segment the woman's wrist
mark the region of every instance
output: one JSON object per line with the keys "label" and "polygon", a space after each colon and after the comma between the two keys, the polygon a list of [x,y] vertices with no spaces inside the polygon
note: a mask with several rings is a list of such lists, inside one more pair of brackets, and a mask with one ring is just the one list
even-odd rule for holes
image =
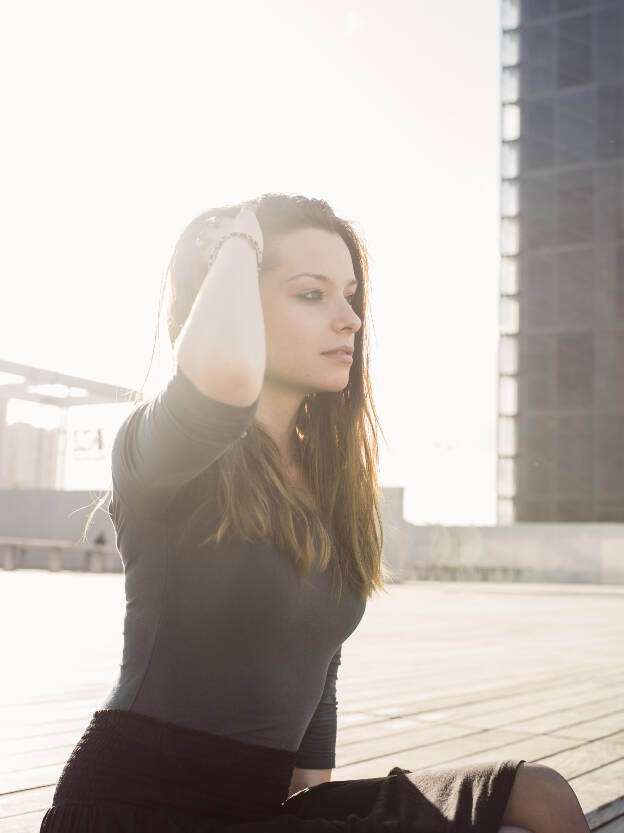
{"label": "woman's wrist", "polygon": [[289,787],[289,795],[307,787],[311,787],[331,780],[332,769],[314,769],[294,768]]}
{"label": "woman's wrist", "polygon": [[262,247],[256,238],[250,234],[239,232],[230,232],[222,237],[216,244],[215,248],[211,257],[211,266],[223,249],[237,251],[241,252],[246,251],[253,255],[256,262],[256,269],[261,270],[262,266]]}

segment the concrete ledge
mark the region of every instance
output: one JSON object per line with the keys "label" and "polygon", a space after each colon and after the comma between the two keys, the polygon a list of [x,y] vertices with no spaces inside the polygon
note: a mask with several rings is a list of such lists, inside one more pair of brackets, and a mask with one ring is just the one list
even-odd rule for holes
{"label": "concrete ledge", "polygon": [[450,577],[464,570],[468,577],[484,570],[484,576],[499,569],[502,581],[509,575],[520,581],[577,582],[603,584],[624,584],[624,524],[565,523],[522,523],[506,526],[471,526],[465,527],[434,525],[420,527],[405,521],[401,540],[402,556],[393,560],[403,578],[417,577],[431,565],[446,569]]}
{"label": "concrete ledge", "polygon": [[48,569],[52,571],[68,570],[90,572],[123,572],[123,567],[120,555],[115,547],[91,544],[78,544],[71,541],[60,541],[47,539],[5,538],[0,538],[0,563],[5,570],[22,569]]}

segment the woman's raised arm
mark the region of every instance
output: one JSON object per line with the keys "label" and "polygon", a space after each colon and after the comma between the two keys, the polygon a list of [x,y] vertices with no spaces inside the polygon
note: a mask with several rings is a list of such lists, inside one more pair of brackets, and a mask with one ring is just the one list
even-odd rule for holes
{"label": "woman's raised arm", "polygon": [[[115,438],[112,451],[112,471],[114,492],[130,505],[160,517],[178,490],[218,458],[232,443],[244,436],[257,410],[265,367],[265,335],[259,289],[256,250],[249,240],[236,236],[223,243],[199,290],[188,318],[175,344],[176,370],[164,388],[151,400],[140,404],[125,420]],[[240,213],[224,232],[236,230],[252,233],[262,251],[262,235],[254,212]]]}
{"label": "woman's raised arm", "polygon": [[[239,236],[229,238],[223,243],[213,264],[205,278],[176,344],[177,362],[185,374],[201,392],[223,402],[236,405],[248,405],[256,399],[261,389],[265,371],[266,357],[265,330],[260,294],[256,251],[250,241]],[[263,237],[256,215],[248,209],[242,209],[233,222],[220,226],[224,234],[234,231],[250,234],[257,242],[261,252],[263,248]]]}

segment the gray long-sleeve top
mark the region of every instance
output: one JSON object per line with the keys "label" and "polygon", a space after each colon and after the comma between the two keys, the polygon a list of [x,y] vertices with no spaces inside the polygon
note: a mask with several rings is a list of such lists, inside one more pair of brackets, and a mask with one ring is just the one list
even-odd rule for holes
{"label": "gray long-sleeve top", "polygon": [[[340,603],[331,595],[331,571],[314,568],[308,577],[298,575],[290,560],[270,543],[250,544],[230,534],[219,544],[198,545],[211,529],[210,512],[216,512],[216,467],[211,465],[232,443],[242,441],[255,415],[260,397],[249,406],[232,406],[205,395],[178,368],[156,397],[137,406],[122,424],[114,440],[112,454],[113,491],[109,507],[124,568],[126,597],[123,655],[118,677],[102,707],[135,711],[180,725],[297,753],[295,767],[322,769],[335,767],[336,717],[336,679],[343,641],[356,629],[367,604],[345,585]],[[208,508],[192,515],[193,511],[206,502]]]}

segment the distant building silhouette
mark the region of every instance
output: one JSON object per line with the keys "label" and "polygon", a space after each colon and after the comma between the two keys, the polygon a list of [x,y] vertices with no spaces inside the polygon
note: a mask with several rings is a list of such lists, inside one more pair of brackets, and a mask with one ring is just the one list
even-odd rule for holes
{"label": "distant building silhouette", "polygon": [[3,452],[0,456],[0,488],[39,489],[53,489],[57,487],[57,461],[59,453],[60,432],[58,428],[48,429],[37,427],[27,423],[18,422],[5,426]]}
{"label": "distant building silhouette", "polygon": [[[67,448],[66,422],[59,428],[45,429],[23,422],[9,424],[7,420],[8,402],[13,399],[55,406],[66,413],[69,407],[115,403],[128,405],[136,396],[136,391],[86,378],[0,359],[0,489],[64,489],[63,473]],[[75,452],[85,455],[103,455],[104,441],[101,427],[95,426],[75,431]]]}
{"label": "distant building silhouette", "polygon": [[624,522],[624,0],[594,2],[575,0],[508,0],[502,4],[502,68],[501,239],[498,462],[498,520],[500,524],[527,521]]}

